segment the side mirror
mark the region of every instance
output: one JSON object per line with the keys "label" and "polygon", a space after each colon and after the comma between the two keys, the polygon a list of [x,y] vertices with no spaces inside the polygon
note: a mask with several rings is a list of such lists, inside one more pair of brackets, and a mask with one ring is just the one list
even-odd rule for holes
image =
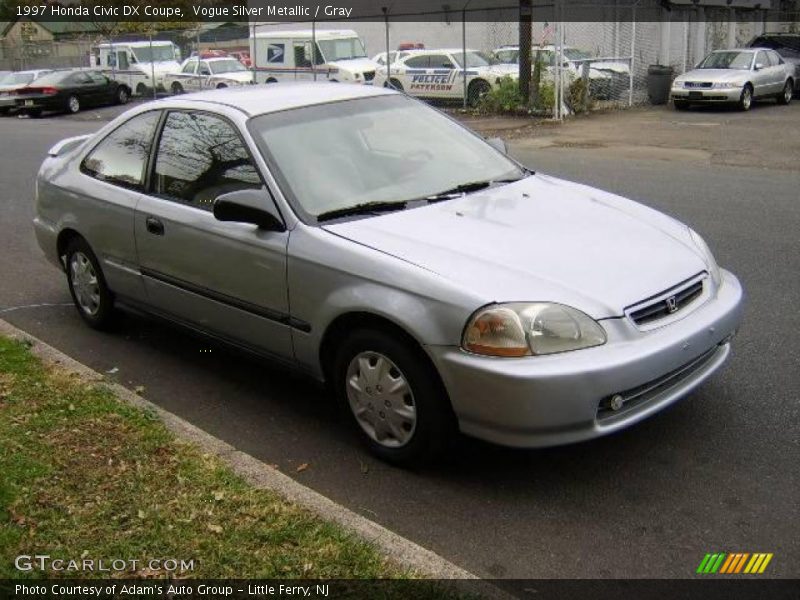
{"label": "side mirror", "polygon": [[496,138],[490,138],[486,139],[487,143],[494,148],[504,154],[508,154],[507,146],[504,140],[500,138],[494,137]]}
{"label": "side mirror", "polygon": [[762,63],[756,63],[754,69],[756,71],[762,70],[766,66]]}
{"label": "side mirror", "polygon": [[236,222],[253,224],[264,230],[282,232],[287,230],[272,199],[264,189],[245,189],[220,195],[214,202],[213,213],[217,220],[227,222]]}

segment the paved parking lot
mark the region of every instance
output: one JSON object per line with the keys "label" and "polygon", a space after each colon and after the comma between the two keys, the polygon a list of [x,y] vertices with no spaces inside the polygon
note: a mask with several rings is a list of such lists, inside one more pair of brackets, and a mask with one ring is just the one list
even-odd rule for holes
{"label": "paved parking lot", "polygon": [[[0,168],[0,231],[4,251],[0,256],[0,316],[100,371],[119,370],[112,377],[131,387],[142,385],[150,399],[347,506],[416,541],[483,577],[688,577],[705,554],[712,551],[775,552],[768,575],[800,577],[800,477],[800,373],[800,312],[796,309],[800,291],[800,102],[785,108],[766,104],[747,114],[704,110],[678,114],[662,108],[580,118],[560,128],[544,124],[513,136],[514,155],[533,168],[628,195],[689,222],[708,238],[721,264],[741,277],[749,298],[746,318],[727,369],[672,409],[613,437],[568,447],[531,451],[509,450],[465,439],[450,463],[416,473],[385,466],[363,452],[340,421],[328,396],[307,380],[158,324],[127,317],[118,333],[104,334],[88,330],[70,305],[65,280],[42,257],[33,238],[31,196],[35,172],[48,147],[63,137],[93,131],[118,110],[108,109],[39,120],[0,118],[3,158]],[[487,131],[509,129],[499,123],[475,123]],[[304,462],[311,466],[298,474],[296,467]]]}

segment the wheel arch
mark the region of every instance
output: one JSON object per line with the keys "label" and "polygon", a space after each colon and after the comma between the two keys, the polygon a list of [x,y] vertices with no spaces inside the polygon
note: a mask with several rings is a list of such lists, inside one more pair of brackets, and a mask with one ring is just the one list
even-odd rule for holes
{"label": "wheel arch", "polygon": [[75,239],[83,239],[88,245],[88,240],[76,230],[70,227],[66,227],[59,232],[56,241],[56,247],[57,255],[62,266],[62,268],[65,268],[65,256],[66,250],[70,243]]}
{"label": "wheel arch", "polygon": [[385,316],[361,310],[347,312],[339,315],[329,323],[322,336],[319,348],[319,361],[324,380],[328,383],[332,382],[332,369],[338,344],[348,333],[357,329],[373,329],[400,338],[425,362],[435,375],[444,392],[446,392],[444,384],[433,362],[421,343],[401,325]]}

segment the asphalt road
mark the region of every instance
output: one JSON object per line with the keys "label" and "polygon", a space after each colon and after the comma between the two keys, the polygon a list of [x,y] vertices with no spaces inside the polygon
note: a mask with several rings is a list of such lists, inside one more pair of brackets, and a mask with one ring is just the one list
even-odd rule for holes
{"label": "asphalt road", "polygon": [[[0,316],[102,372],[118,369],[111,377],[128,386],[145,386],[146,397],[336,500],[484,577],[691,577],[706,551],[775,552],[767,574],[778,577],[800,577],[800,482],[797,474],[800,463],[800,311],[800,170],[734,167],[659,156],[623,157],[599,148],[517,146],[518,157],[534,168],[625,194],[688,221],[707,237],[721,264],[739,275],[749,296],[746,318],[727,369],[675,407],[623,433],[579,445],[536,451],[509,450],[465,438],[449,463],[420,472],[401,471],[372,459],[359,447],[323,391],[302,378],[157,323],[129,316],[116,334],[100,334],[85,327],[71,306],[64,277],[44,261],[31,233],[32,193],[35,172],[49,145],[64,137],[92,131],[112,112],[95,111],[76,118],[0,119],[0,240]],[[800,102],[784,110],[783,132],[800,132]],[[731,113],[704,112],[703,120],[732,119]],[[296,473],[300,463],[310,463],[309,469]]]}

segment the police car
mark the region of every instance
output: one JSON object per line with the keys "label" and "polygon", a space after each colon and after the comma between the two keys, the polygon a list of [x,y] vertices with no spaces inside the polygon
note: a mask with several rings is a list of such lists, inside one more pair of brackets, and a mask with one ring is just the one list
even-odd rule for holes
{"label": "police car", "polygon": [[407,55],[396,59],[388,66],[381,66],[376,75],[376,85],[381,85],[403,91],[410,95],[426,98],[439,99],[460,99],[464,97],[465,74],[468,103],[473,106],[504,77],[518,78],[518,67],[514,65],[495,64],[491,58],[475,50],[468,50],[464,52],[459,49],[432,49],[407,51]]}
{"label": "police car", "polygon": [[171,93],[175,94],[230,87],[240,86],[252,83],[252,73],[243,64],[233,57],[210,54],[202,54],[202,55],[190,57],[183,62],[180,71],[165,75],[165,86]]}

